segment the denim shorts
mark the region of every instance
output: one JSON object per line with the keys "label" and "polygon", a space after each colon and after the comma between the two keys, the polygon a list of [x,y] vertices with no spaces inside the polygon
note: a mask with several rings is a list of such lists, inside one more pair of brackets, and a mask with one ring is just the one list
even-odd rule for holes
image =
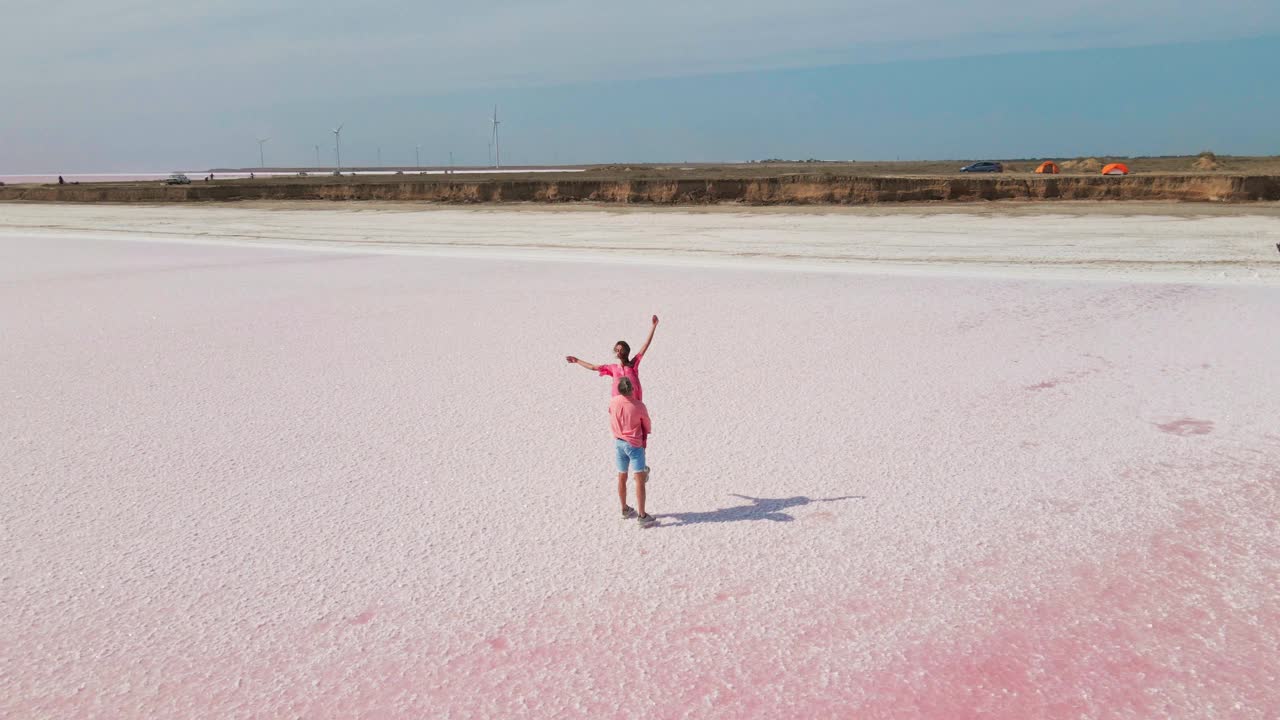
{"label": "denim shorts", "polygon": [[643,472],[647,467],[645,455],[645,448],[633,446],[625,440],[615,438],[615,454],[618,473],[627,473],[629,464],[631,473]]}

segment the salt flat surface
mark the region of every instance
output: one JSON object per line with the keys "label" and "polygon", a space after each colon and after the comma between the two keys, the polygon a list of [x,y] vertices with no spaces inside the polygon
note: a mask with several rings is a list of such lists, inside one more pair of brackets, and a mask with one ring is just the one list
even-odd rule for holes
{"label": "salt flat surface", "polygon": [[[1276,325],[1280,296],[1262,259],[1231,261],[1236,284],[1164,281],[1197,268],[1166,268],[1133,283],[1108,261],[1072,280],[970,276],[963,262],[890,275],[859,272],[760,271],[747,261],[704,268],[629,249],[561,262],[388,251],[382,232],[404,213],[203,209],[214,243],[136,241],[189,237],[196,215],[159,227],[170,208],[70,208],[38,227],[32,206],[0,206],[0,554],[0,716],[77,718],[444,717],[1275,718],[1280,712],[1280,444]],[[565,353],[602,363],[617,338],[639,343],[652,312],[664,318],[642,373],[653,421],[651,507],[661,524],[645,531],[617,518],[604,380],[563,362]],[[668,246],[732,245],[733,215],[666,214],[478,213],[520,243],[567,244],[556,233],[573,222],[619,246],[656,236]],[[1247,253],[1246,246],[1205,242],[1190,229],[1268,233],[1270,219],[1133,219],[1112,254],[1171,247],[1171,231],[1197,253]],[[834,238],[849,220],[795,216],[799,244]],[[1035,246],[1021,219],[994,218],[984,226]],[[1078,217],[1035,222],[1036,233],[1070,235]],[[451,234],[483,226],[468,215],[444,215]],[[760,237],[786,235],[772,214],[756,227]],[[305,236],[324,251],[275,245]]]}
{"label": "salt flat surface", "polygon": [[536,205],[463,208],[417,204],[308,202],[135,206],[106,205],[0,204],[0,232],[72,234],[282,246],[301,244],[346,251],[538,260],[567,259],[707,267],[724,266],[888,273],[1011,276],[1280,285],[1280,204],[1246,206],[1100,203],[1030,203],[799,209],[781,208],[629,209],[625,206]]}

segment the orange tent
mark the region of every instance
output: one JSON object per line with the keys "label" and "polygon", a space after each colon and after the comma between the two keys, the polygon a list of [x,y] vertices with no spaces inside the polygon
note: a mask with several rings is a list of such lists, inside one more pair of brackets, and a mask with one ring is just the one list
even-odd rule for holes
{"label": "orange tent", "polygon": [[1129,174],[1129,169],[1126,165],[1119,163],[1111,163],[1102,168],[1101,173],[1105,175],[1125,175]]}
{"label": "orange tent", "polygon": [[1046,161],[1039,165],[1034,172],[1038,174],[1056,174],[1060,173],[1059,165],[1051,161]]}

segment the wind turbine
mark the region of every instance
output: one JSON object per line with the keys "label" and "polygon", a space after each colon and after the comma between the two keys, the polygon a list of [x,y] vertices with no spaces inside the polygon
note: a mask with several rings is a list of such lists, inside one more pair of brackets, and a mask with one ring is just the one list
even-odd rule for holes
{"label": "wind turbine", "polygon": [[271,138],[258,138],[257,141],[259,145],[260,153],[260,167],[265,169],[265,163],[263,149],[263,145]]}
{"label": "wind turbine", "polygon": [[316,159],[315,166],[316,170],[320,170],[320,148],[319,144],[315,144],[315,153]]}
{"label": "wind turbine", "polygon": [[415,167],[420,169],[420,145],[415,145]]}
{"label": "wind turbine", "polygon": [[335,173],[340,174],[341,172],[340,145],[340,133],[345,123],[342,123],[331,131],[335,136],[335,146],[336,168]]}
{"label": "wind turbine", "polygon": [[492,119],[492,132],[491,141],[494,149],[495,167],[500,169],[501,165],[500,144],[498,128],[500,122],[498,118],[497,106],[495,103]]}

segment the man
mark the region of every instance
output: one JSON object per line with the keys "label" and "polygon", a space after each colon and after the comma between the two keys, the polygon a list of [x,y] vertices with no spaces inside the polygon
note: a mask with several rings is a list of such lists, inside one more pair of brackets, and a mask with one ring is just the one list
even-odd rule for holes
{"label": "man", "polygon": [[[618,394],[612,398],[609,407],[611,426],[615,440],[615,452],[618,474],[618,492],[624,520],[636,515],[642,529],[656,523],[656,518],[646,513],[646,484],[649,474],[646,458],[647,437],[651,432],[651,422],[646,406],[633,397],[634,387],[629,378],[623,377],[618,380],[617,387]],[[638,513],[626,504],[628,470],[635,476]]]}

